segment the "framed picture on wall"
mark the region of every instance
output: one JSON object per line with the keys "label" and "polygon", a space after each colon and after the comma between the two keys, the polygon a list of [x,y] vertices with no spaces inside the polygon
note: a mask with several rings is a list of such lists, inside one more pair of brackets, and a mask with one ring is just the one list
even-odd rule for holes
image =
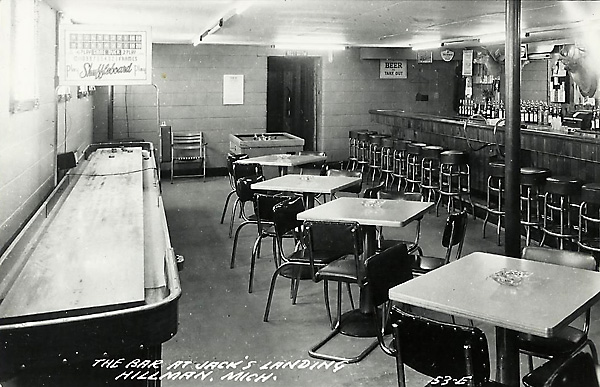
{"label": "framed picture on wall", "polygon": [[433,55],[432,51],[418,51],[417,54],[417,59],[418,63],[431,63],[433,62],[432,53]]}

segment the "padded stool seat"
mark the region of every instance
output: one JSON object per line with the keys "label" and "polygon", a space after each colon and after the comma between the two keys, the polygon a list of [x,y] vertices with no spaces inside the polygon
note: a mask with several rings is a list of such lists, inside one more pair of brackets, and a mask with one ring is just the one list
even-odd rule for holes
{"label": "padded stool seat", "polygon": [[435,202],[437,197],[437,192],[439,188],[439,176],[440,156],[444,148],[440,146],[424,146],[421,153],[422,158],[421,171],[421,180],[420,184],[423,197],[426,200]]}
{"label": "padded stool seat", "polygon": [[461,209],[465,198],[469,203],[473,211],[473,215],[475,218],[475,212],[473,203],[471,197],[471,188],[469,158],[468,153],[464,151],[452,150],[447,150],[440,154],[439,191],[439,195],[436,206],[436,215],[439,215],[439,206],[444,198],[448,200],[448,212],[454,212],[454,200],[457,199],[459,201]]}
{"label": "padded stool seat", "polygon": [[497,244],[500,245],[501,225],[502,219],[505,215],[504,204],[504,196],[505,164],[498,162],[488,162],[488,175],[486,191],[486,215],[483,223],[482,232],[482,237],[485,238],[486,226],[490,216],[493,215],[497,217],[496,231],[497,235]]}
{"label": "padded stool seat", "polygon": [[520,170],[520,195],[521,219],[520,223],[524,226],[526,237],[526,245],[529,246],[531,241],[531,234],[532,228],[541,230],[541,199],[543,196],[543,188],[547,177],[551,176],[551,171],[545,168],[529,167],[522,167]]}
{"label": "padded stool seat", "polygon": [[544,244],[548,235],[555,237],[559,248],[563,250],[565,242],[574,242],[578,235],[576,227],[576,223],[573,219],[573,213],[572,204],[580,194],[583,181],[577,178],[568,176],[551,176],[546,179],[545,186],[543,224],[542,229],[543,233],[540,245]]}

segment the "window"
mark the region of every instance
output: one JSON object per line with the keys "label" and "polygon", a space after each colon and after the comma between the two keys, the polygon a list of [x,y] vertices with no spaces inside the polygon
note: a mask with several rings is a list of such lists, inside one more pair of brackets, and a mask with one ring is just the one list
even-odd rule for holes
{"label": "window", "polygon": [[36,65],[37,39],[37,27],[38,15],[36,5],[36,0],[12,0],[12,40],[11,44],[12,58],[11,66],[12,70],[11,75],[11,112],[31,110],[38,106],[37,76]]}

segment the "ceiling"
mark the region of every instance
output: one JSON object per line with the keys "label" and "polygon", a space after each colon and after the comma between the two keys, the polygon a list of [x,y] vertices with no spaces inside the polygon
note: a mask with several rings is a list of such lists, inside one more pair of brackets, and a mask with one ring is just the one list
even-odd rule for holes
{"label": "ceiling", "polygon": [[[441,0],[431,1],[417,0],[397,1],[375,0],[178,0],[43,0],[76,24],[113,25],[151,27],[154,43],[274,45],[294,43],[338,45],[356,47],[409,47],[418,43],[442,42],[454,45],[456,40],[502,36],[505,14],[505,0]],[[522,0],[521,31],[531,33],[528,39],[555,39],[578,33],[590,34],[591,26],[600,20],[600,1],[556,1]],[[204,34],[222,20],[222,28],[208,36]],[[198,37],[205,35],[200,43]],[[236,14],[236,9],[244,12]]]}

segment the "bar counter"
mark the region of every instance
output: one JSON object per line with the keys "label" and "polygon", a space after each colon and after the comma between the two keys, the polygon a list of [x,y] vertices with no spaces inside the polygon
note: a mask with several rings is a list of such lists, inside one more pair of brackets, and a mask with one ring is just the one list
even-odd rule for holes
{"label": "bar counter", "polygon": [[[409,140],[427,143],[429,145],[438,145],[448,149],[468,151],[470,155],[472,186],[474,192],[478,197],[484,192],[487,181],[487,163],[498,153],[495,144],[499,144],[502,150],[504,143],[504,126],[499,126],[496,134],[494,134],[494,125],[489,125],[479,121],[470,121],[465,130],[466,117],[458,116],[441,116],[397,110],[374,109],[369,111],[372,121],[385,126],[381,132]],[[527,124],[527,128],[521,128],[521,165],[549,168],[554,176],[565,175],[581,178],[584,182],[600,182],[600,134],[586,133],[580,131],[554,130],[549,126]]]}

